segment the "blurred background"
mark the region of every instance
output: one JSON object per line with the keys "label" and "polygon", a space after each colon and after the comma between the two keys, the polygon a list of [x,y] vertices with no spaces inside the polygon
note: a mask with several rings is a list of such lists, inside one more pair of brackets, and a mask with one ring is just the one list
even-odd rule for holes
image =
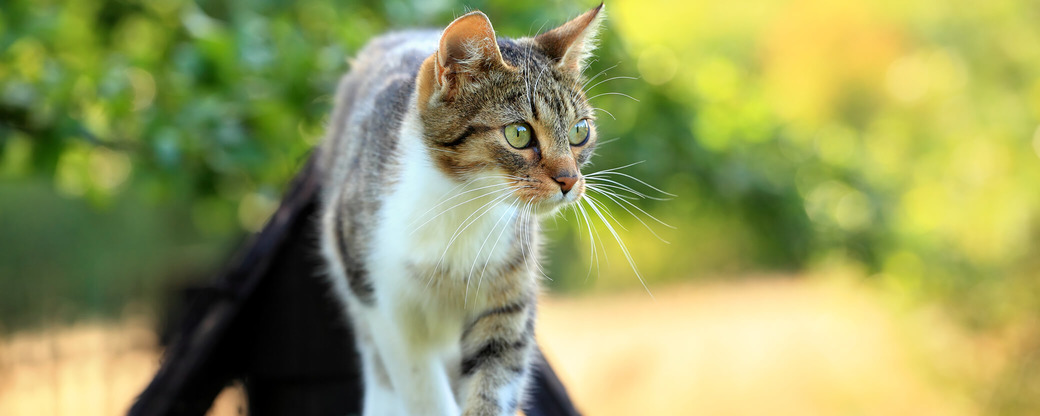
{"label": "blurred background", "polygon": [[[538,335],[580,407],[589,414],[866,415],[1029,415],[1040,409],[1040,30],[1040,3],[1026,0],[965,1],[691,0],[608,1],[603,42],[589,73],[603,140],[592,171],[642,162],[621,171],[675,195],[674,199],[632,202],[674,229],[603,199],[653,299],[602,223],[592,252],[586,226],[569,214],[549,223],[548,287]],[[346,60],[373,36],[396,28],[441,27],[472,7],[487,12],[501,37],[534,35],[596,5],[592,2],[430,1],[6,0],[0,8],[0,414],[121,414],[158,367],[156,331],[175,288],[213,276],[248,235],[262,227],[290,180],[322,137],[337,79],[349,66]],[[628,177],[617,179],[652,196],[664,196]]]}

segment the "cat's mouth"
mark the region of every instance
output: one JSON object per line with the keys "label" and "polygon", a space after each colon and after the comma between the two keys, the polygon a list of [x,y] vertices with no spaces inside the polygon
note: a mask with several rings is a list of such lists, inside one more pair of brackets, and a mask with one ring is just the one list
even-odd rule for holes
{"label": "cat's mouth", "polygon": [[524,196],[527,200],[531,202],[533,211],[540,215],[548,215],[569,204],[575,203],[581,199],[585,192],[585,182],[583,178],[577,181],[567,192],[563,192],[559,187],[553,186],[554,189],[547,189],[540,192],[531,192]]}

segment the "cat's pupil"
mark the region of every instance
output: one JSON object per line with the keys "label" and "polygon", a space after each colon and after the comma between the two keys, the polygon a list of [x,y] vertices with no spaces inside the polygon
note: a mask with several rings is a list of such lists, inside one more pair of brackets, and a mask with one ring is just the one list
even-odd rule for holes
{"label": "cat's pupil", "polygon": [[520,149],[527,147],[531,141],[531,133],[529,127],[525,124],[518,123],[507,125],[504,129],[504,135],[508,143],[515,148]]}

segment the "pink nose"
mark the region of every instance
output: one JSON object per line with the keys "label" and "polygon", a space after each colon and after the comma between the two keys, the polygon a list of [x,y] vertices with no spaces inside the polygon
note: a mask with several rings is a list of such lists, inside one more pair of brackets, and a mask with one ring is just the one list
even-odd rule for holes
{"label": "pink nose", "polygon": [[558,176],[553,178],[560,186],[561,190],[565,194],[570,191],[578,180],[578,176]]}

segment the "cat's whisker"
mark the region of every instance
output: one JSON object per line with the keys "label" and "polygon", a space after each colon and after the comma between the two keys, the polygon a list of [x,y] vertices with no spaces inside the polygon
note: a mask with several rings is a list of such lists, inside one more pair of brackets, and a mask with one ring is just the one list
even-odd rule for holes
{"label": "cat's whisker", "polygon": [[610,209],[604,204],[598,200],[594,198],[591,194],[586,194],[585,197],[590,205],[593,205],[597,206],[624,231],[629,231],[612,213]]}
{"label": "cat's whisker", "polygon": [[613,120],[617,120],[615,116],[610,112],[602,108],[597,107],[593,107],[593,110],[597,111],[601,111],[605,113],[610,116]]}
{"label": "cat's whisker", "polygon": [[522,177],[513,175],[509,175],[507,174],[501,176],[504,178],[520,181],[529,182],[537,182],[537,181],[528,177]]}
{"label": "cat's whisker", "polygon": [[[585,209],[579,201],[576,205],[580,211],[587,225],[590,245],[590,255],[589,270],[585,279],[586,283],[591,274],[593,266],[594,264],[597,270],[601,270],[599,262],[599,255],[596,249],[597,239],[603,249],[602,240],[599,236],[598,229],[595,228],[590,217]],[[604,248],[603,252],[605,261],[609,262],[606,257],[606,252]]]}
{"label": "cat's whisker", "polygon": [[[508,185],[504,185],[500,188],[498,188],[467,200],[454,205],[446,209],[435,215],[413,229],[409,234],[410,236],[421,229],[432,221],[460,206],[464,205],[470,202],[502,192],[507,192],[512,191]],[[422,219],[420,215],[419,219]],[[448,200],[455,198],[453,197]]]}
{"label": "cat's whisker", "polygon": [[[535,240],[529,240],[529,253],[536,254],[532,259],[535,271],[547,280],[554,281],[551,277],[547,275],[538,260],[535,244]],[[535,206],[533,202],[532,202],[527,214],[527,220],[525,224],[526,235],[534,235],[535,231],[533,229],[537,223],[537,215],[534,211]]]}
{"label": "cat's whisker", "polygon": [[623,192],[631,193],[632,192],[616,186],[606,184],[586,182],[586,188],[590,190],[594,190],[601,193],[609,193],[616,197],[631,201],[634,201],[642,199],[647,199],[645,196],[622,193]]}
{"label": "cat's whisker", "polygon": [[411,225],[420,220],[427,214],[436,208],[462,195],[479,190],[496,186],[502,184],[494,184],[472,189],[459,193],[455,193],[455,191],[470,184],[482,179],[487,179],[487,177],[477,177],[457,185],[447,192],[446,191],[445,196],[452,195],[446,198],[442,196],[440,202],[431,207],[426,211],[416,217],[409,225]]}
{"label": "cat's whisker", "polygon": [[617,167],[607,169],[603,169],[599,171],[586,174],[586,176],[590,176],[600,174],[604,172],[608,172],[615,171],[628,168],[637,165],[641,164],[646,162],[646,160],[642,160],[640,161],[634,162],[624,165]]}
{"label": "cat's whisker", "polygon": [[636,190],[631,187],[624,184],[618,183],[615,181],[605,180],[602,178],[586,178],[586,184],[597,186],[603,189],[610,189],[620,193],[621,192],[629,193],[633,197],[640,199],[646,199],[667,200],[671,198],[660,198],[651,196]]}
{"label": "cat's whisker", "polygon": [[674,229],[676,228],[658,219],[641,208],[629,201],[622,199],[615,198],[612,193],[592,188],[588,188],[600,193],[613,201],[638,221],[653,235],[659,240],[666,244],[670,244],[670,242],[664,239],[659,235],[645,222],[637,215],[623,204],[628,204],[646,216],[667,227]]}
{"label": "cat's whisker", "polygon": [[597,142],[597,146],[601,146],[607,144],[612,143],[621,139],[620,135],[619,137],[615,137],[610,139],[599,141]]}
{"label": "cat's whisker", "polygon": [[649,199],[661,201],[668,201],[673,198],[663,198],[647,195],[619,182],[604,178],[590,178],[586,177],[586,184],[594,185],[602,188],[615,189],[622,191],[628,192],[642,199]]}
{"label": "cat's whisker", "polygon": [[628,76],[614,76],[616,77],[611,77],[598,82],[590,87],[583,89],[587,92],[590,91],[600,85],[607,82],[622,79],[635,80],[639,78]]}
{"label": "cat's whisker", "polygon": [[459,152],[453,150],[445,149],[430,146],[426,148],[429,150],[452,154],[458,154]]}
{"label": "cat's whisker", "polygon": [[[516,196],[514,202],[510,204],[510,208],[505,211],[496,222],[487,236],[474,256],[474,260],[466,279],[466,288],[464,298],[464,307],[468,305],[469,284],[476,265],[484,248],[494,231],[505,218],[512,213],[519,202],[519,198]],[[497,239],[495,244],[492,247],[488,254],[488,260],[489,262],[497,244]],[[477,294],[479,294],[479,283],[478,281]],[[503,231],[507,228],[503,225]],[[485,261],[485,270],[487,265]],[[481,277],[483,274],[482,270]]]}
{"label": "cat's whisker", "polygon": [[[471,225],[493,209],[497,204],[510,196],[507,192],[506,194],[496,197],[475,210],[471,214],[461,221],[459,226],[452,235],[445,247],[435,267],[432,269],[434,273],[439,269],[444,260],[448,251],[459,236]],[[429,280],[426,286],[429,287]],[[432,280],[433,275],[429,276]]]}
{"label": "cat's whisker", "polygon": [[599,97],[603,96],[612,95],[616,95],[625,97],[633,100],[636,102],[640,102],[639,100],[627,94],[618,92],[604,92],[588,98],[589,102],[590,101]]}
{"label": "cat's whisker", "polygon": [[615,230],[613,226],[596,207],[596,205],[590,202],[588,205],[604,223],[617,242],[637,278],[652,299],[654,298],[652,294],[641,275],[627,247],[616,230]]}
{"label": "cat's whisker", "polygon": [[[521,235],[532,235],[533,231],[531,229],[534,222],[534,201],[529,201],[526,206],[524,217],[524,221],[521,227]],[[525,259],[525,264],[529,266],[533,263],[534,270],[547,280],[552,281],[553,279],[546,274],[539,263],[537,258],[526,255],[528,253],[533,254],[535,253],[535,248],[531,245],[533,241],[528,239],[528,248],[527,253],[521,253]],[[521,248],[523,251],[523,241],[521,241]]]}
{"label": "cat's whisker", "polygon": [[584,76],[585,71],[592,67],[593,64],[599,62],[599,59],[593,59],[589,61],[586,64],[579,73],[579,75],[578,79],[582,79],[580,78]]}
{"label": "cat's whisker", "polygon": [[625,177],[633,180],[653,190],[665,195],[672,197],[677,197],[677,195],[664,191],[645,182],[633,176],[620,172],[615,171],[621,168],[614,168],[600,171],[584,175],[586,178],[603,179],[597,177],[605,175],[615,175]]}
{"label": "cat's whisker", "polygon": [[598,73],[583,84],[580,89],[585,92],[586,88],[585,87],[589,85],[589,84],[608,71],[620,65],[620,62],[603,70]]}
{"label": "cat's whisker", "polygon": [[[489,255],[484,265],[478,278],[478,283],[476,289],[476,293],[479,294],[479,292],[484,274],[491,259],[491,255],[497,247],[499,241],[507,228],[506,226],[503,226],[489,252]],[[518,197],[517,200],[508,212],[512,213],[512,208],[515,208],[515,204],[520,202]],[[467,281],[467,289],[468,287],[468,279]],[[494,230],[494,226],[492,232],[492,234]]]}
{"label": "cat's whisker", "polygon": [[514,225],[514,232],[519,232],[516,234],[522,237],[518,241],[518,245],[521,251],[521,256],[525,265],[529,265],[529,259],[525,250],[524,244],[526,239],[522,238],[525,234],[527,220],[528,210],[532,203],[530,200],[521,208],[521,211],[517,221]]}
{"label": "cat's whisker", "polygon": [[[592,238],[591,227],[589,230],[590,251],[589,266],[588,271],[584,280],[587,282],[591,274],[594,263],[593,262],[593,257],[592,253],[594,248]],[[570,206],[573,212],[578,228],[579,239],[581,235],[581,219],[578,215],[580,207],[580,203],[576,203]]]}
{"label": "cat's whisker", "polygon": [[535,82],[534,89],[534,90],[538,90],[539,84],[540,84],[540,80],[542,76],[545,72],[548,67],[546,66],[541,68]]}
{"label": "cat's whisker", "polygon": [[[533,104],[532,91],[530,86],[529,77],[529,69],[527,65],[522,66],[524,84],[525,84],[527,102],[529,107],[534,108]],[[525,60],[530,60],[530,55],[533,49],[529,47],[525,49],[526,53],[526,57]]]}
{"label": "cat's whisker", "polygon": [[[466,229],[496,207],[497,204],[511,196],[509,193],[495,198],[478,208],[461,222],[460,225],[452,235],[447,244],[444,253],[446,253],[451,246]],[[479,211],[480,215],[476,215]]]}

